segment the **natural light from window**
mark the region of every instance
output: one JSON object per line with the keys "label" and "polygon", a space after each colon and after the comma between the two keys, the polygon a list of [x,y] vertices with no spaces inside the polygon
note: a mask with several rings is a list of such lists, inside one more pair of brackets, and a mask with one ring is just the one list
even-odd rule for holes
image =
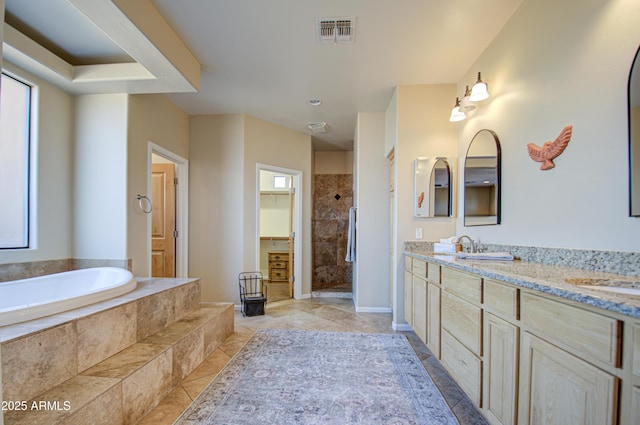
{"label": "natural light from window", "polygon": [[9,76],[2,74],[0,89],[0,249],[29,248],[29,173],[30,151],[30,111],[31,87]]}

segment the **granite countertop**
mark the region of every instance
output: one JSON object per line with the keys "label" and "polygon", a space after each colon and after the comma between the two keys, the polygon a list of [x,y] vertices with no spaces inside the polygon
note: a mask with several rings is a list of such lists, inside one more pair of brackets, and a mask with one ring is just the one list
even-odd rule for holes
{"label": "granite countertop", "polygon": [[[640,290],[639,295],[623,294],[580,286],[581,281],[598,280],[604,280],[634,283],[640,289],[640,278],[638,277],[605,272],[516,260],[512,261],[488,260],[460,259],[452,254],[437,253],[416,249],[403,251],[407,255],[480,275],[484,277],[498,280],[544,293],[611,311],[636,318],[640,318]],[[573,285],[567,281],[579,283]]]}

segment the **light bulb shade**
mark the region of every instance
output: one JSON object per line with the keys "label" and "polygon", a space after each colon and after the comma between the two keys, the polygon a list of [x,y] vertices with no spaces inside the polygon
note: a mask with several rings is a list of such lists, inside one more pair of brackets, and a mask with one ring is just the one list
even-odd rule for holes
{"label": "light bulb shade", "polygon": [[468,96],[464,96],[460,104],[460,110],[466,113],[475,110],[477,106],[470,101],[470,97]]}
{"label": "light bulb shade", "polygon": [[452,109],[451,114],[449,120],[451,122],[458,122],[464,120],[466,117],[465,113],[460,110],[460,106],[457,106]]}
{"label": "light bulb shade", "polygon": [[481,74],[482,73],[478,72],[477,80],[472,89],[469,99],[470,101],[475,102],[481,101],[489,98],[489,94],[487,88],[487,84],[481,80]]}
{"label": "light bulb shade", "polygon": [[488,92],[486,83],[480,82],[474,85],[472,89],[471,94],[469,97],[469,101],[476,102],[481,101],[490,97]]}

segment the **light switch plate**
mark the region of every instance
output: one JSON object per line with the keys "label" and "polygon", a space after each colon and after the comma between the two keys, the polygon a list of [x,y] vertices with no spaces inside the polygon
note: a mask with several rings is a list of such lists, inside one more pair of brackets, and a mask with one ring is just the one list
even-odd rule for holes
{"label": "light switch plate", "polygon": [[422,239],[423,237],[423,229],[421,228],[415,228],[415,238],[418,239]]}

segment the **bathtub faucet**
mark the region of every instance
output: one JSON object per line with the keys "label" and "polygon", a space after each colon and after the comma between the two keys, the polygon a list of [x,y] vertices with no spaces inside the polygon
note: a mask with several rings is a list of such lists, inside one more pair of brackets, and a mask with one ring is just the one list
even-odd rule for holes
{"label": "bathtub faucet", "polygon": [[476,251],[475,243],[474,242],[472,238],[467,235],[462,235],[457,238],[456,243],[461,243],[461,241],[464,237],[465,238],[469,241],[470,245],[470,253],[475,253]]}

